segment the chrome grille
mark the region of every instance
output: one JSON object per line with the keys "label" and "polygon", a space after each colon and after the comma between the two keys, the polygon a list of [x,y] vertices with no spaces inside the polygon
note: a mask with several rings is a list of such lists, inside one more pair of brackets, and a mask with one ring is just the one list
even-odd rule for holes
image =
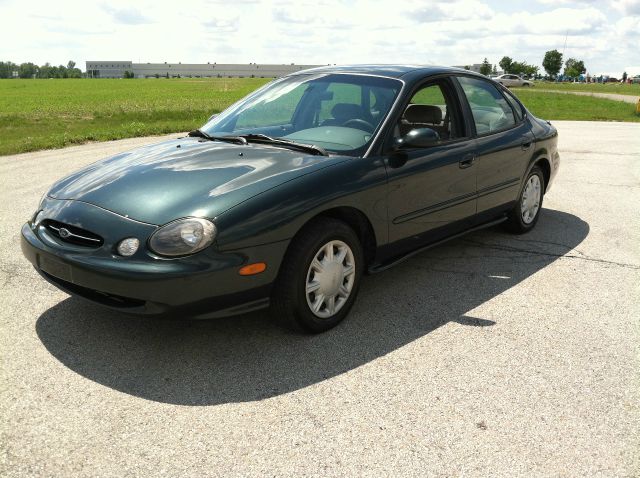
{"label": "chrome grille", "polygon": [[95,248],[100,247],[104,242],[102,237],[89,231],[53,220],[43,220],[43,225],[51,235],[64,242],[81,246]]}

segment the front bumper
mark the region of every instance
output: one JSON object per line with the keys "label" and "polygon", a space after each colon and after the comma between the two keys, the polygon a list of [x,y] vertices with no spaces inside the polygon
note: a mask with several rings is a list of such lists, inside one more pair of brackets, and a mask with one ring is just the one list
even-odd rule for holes
{"label": "front bumper", "polygon": [[[268,306],[271,288],[287,246],[287,241],[222,253],[212,247],[191,256],[172,259],[157,258],[143,251],[127,259],[111,252],[114,245],[107,241],[100,250],[89,251],[78,248],[67,248],[48,237],[42,227],[29,222],[22,227],[21,247],[24,255],[47,281],[64,291],[121,311],[135,314],[170,315],[204,318],[238,314]],[[238,275],[238,268],[253,262],[267,262],[267,271],[253,276]],[[95,206],[65,201],[70,205],[63,210],[91,209],[92,214],[101,215]],[[130,221],[103,209],[102,222]],[[155,226],[137,224],[131,226],[153,230]],[[65,222],[58,214],[55,219]],[[139,237],[150,232],[145,230]]]}

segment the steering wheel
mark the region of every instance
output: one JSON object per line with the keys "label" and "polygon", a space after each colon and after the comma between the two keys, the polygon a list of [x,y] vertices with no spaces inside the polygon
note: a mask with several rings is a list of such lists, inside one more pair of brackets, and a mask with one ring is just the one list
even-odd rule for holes
{"label": "steering wheel", "polygon": [[366,131],[370,133],[374,131],[375,127],[370,123],[363,119],[355,118],[356,119],[351,119],[342,124],[341,126],[346,127],[352,127]]}

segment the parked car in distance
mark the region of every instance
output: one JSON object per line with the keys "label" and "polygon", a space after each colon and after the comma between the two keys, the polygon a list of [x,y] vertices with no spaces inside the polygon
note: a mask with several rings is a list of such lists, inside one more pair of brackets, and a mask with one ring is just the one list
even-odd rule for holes
{"label": "parked car in distance", "polygon": [[530,232],[539,219],[544,196],[558,170],[557,130],[548,122],[535,118],[509,90],[481,75],[456,68],[397,66],[329,66],[298,72],[275,80],[238,102],[184,137],[146,146],[99,161],[55,183],[43,197],[31,218],[22,228],[22,251],[44,279],[63,290],[122,312],[204,318],[237,314],[270,306],[273,319],[292,328],[310,332],[322,332],[343,321],[356,299],[363,274],[380,272],[413,256],[416,252],[471,231],[501,223],[514,233]]}
{"label": "parked car in distance", "polygon": [[535,85],[532,81],[524,79],[516,75],[512,74],[504,74],[494,78],[494,82],[495,81],[507,87],[527,87]]}

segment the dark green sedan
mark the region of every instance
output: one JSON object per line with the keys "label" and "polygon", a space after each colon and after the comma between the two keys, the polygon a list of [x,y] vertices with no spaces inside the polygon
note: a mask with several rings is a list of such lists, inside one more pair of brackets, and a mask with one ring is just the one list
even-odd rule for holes
{"label": "dark green sedan", "polygon": [[502,222],[513,232],[524,233],[536,226],[545,194],[558,170],[557,131],[550,123],[534,117],[507,89],[483,76],[455,68],[410,66],[364,66],[321,67],[277,79],[236,103],[185,137],[147,146],[100,161],[55,183],[42,199],[31,220],[22,227],[22,251],[46,280],[67,292],[125,312],[203,318],[243,313],[270,306],[274,320],[300,330],[320,333],[344,319],[355,301],[363,274],[382,271],[424,249],[464,233]]}

